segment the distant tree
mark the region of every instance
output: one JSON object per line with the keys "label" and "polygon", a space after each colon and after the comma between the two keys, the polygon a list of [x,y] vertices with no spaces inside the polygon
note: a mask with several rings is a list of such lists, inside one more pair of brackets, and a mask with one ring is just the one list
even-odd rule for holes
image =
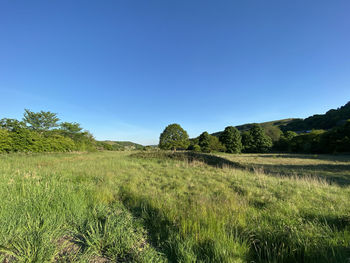
{"label": "distant tree", "polygon": [[272,140],[273,142],[277,142],[279,140],[283,133],[282,132],[280,128],[276,126],[269,125],[264,127],[265,134],[269,136]]}
{"label": "distant tree", "polygon": [[225,128],[225,129],[221,134],[219,139],[226,148],[226,152],[231,153],[240,153],[242,149],[242,145],[240,132],[236,128],[232,126],[229,126]]}
{"label": "distant tree", "polygon": [[280,151],[291,152],[292,150],[292,139],[297,136],[297,133],[296,133],[292,131],[287,131],[283,133],[278,141],[274,143],[274,149]]}
{"label": "distant tree", "polygon": [[200,146],[202,152],[210,153],[209,152],[211,151],[210,146],[210,134],[209,136],[208,132],[203,132],[199,137],[199,141],[198,145]]}
{"label": "distant tree", "polygon": [[189,145],[189,137],[186,131],[178,124],[169,124],[160,135],[159,148],[164,149],[170,149],[174,150],[179,149],[186,149]]}
{"label": "distant tree", "polygon": [[0,120],[0,127],[9,131],[16,131],[20,129],[25,128],[25,123],[17,120],[16,119],[4,118]]}
{"label": "distant tree", "polygon": [[248,131],[243,131],[241,137],[242,135],[242,139],[243,151],[246,152],[250,152],[250,149],[252,149],[254,144],[254,140],[250,132]]}
{"label": "distant tree", "polygon": [[59,119],[56,113],[53,113],[49,111],[45,112],[46,111],[34,112],[33,112],[27,109],[25,109],[25,111],[23,119],[24,123],[26,123],[30,129],[37,131],[46,131],[58,126],[57,121],[58,123]]}
{"label": "distant tree", "polygon": [[8,130],[0,128],[0,153],[3,152],[9,152],[13,150],[13,143],[10,132]]}
{"label": "distant tree", "polygon": [[192,150],[195,152],[200,152],[201,150],[201,148],[198,144],[194,144],[196,145],[193,145]]}
{"label": "distant tree", "polygon": [[244,147],[246,152],[250,152],[261,153],[269,151],[272,147],[272,139],[268,136],[265,133],[263,129],[260,125],[256,124],[255,123],[246,135],[245,133],[244,143],[245,143]]}
{"label": "distant tree", "polygon": [[81,128],[79,123],[73,122],[74,123],[68,122],[62,122],[60,125],[60,129],[68,133],[78,133],[82,131],[82,128]]}
{"label": "distant tree", "polygon": [[218,137],[211,135],[210,134],[209,141],[209,147],[212,153],[213,152],[224,152],[226,151],[226,147],[221,143]]}

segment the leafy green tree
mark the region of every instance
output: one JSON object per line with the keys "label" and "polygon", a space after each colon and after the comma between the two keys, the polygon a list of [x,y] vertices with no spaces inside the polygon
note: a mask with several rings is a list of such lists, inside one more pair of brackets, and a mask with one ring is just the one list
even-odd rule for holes
{"label": "leafy green tree", "polygon": [[210,134],[209,141],[209,147],[212,153],[213,152],[225,152],[226,150],[225,146],[221,143],[218,137],[211,135]]}
{"label": "leafy green tree", "polygon": [[198,144],[194,144],[196,145],[193,145],[192,150],[195,152],[200,152],[201,150],[201,148]]}
{"label": "leafy green tree", "polygon": [[199,141],[198,145],[200,146],[202,152],[210,153],[209,152],[211,151],[210,146],[210,134],[209,136],[208,132],[203,132],[199,137]]}
{"label": "leafy green tree", "polygon": [[160,136],[159,147],[161,149],[170,149],[174,150],[179,149],[186,149],[189,145],[189,137],[186,131],[178,124],[169,124],[164,130],[161,134]]}
{"label": "leafy green tree", "polygon": [[245,136],[244,141],[244,148],[246,152],[250,152],[259,153],[268,152],[272,147],[272,139],[268,136],[265,133],[263,129],[260,125],[256,124],[254,124],[252,128],[249,131],[247,135],[247,133],[243,136]]}
{"label": "leafy green tree", "polygon": [[229,126],[225,128],[225,129],[221,134],[219,139],[226,148],[226,152],[231,153],[240,153],[242,149],[242,145],[240,132],[236,128],[232,126]]}
{"label": "leafy green tree", "polygon": [[0,128],[0,153],[3,152],[11,152],[13,147],[12,145],[13,145],[12,139],[8,130]]}
{"label": "leafy green tree", "polygon": [[282,151],[291,152],[292,150],[292,139],[297,136],[297,133],[296,133],[292,131],[287,131],[283,133],[278,141],[274,143],[274,149],[279,150],[277,151]]}
{"label": "leafy green tree", "polygon": [[17,120],[15,119],[4,118],[0,120],[0,127],[9,131],[15,131],[20,129],[25,128],[25,123]]}
{"label": "leafy green tree", "polygon": [[68,122],[62,122],[60,125],[60,129],[68,133],[78,133],[82,131],[82,128],[81,128],[79,123],[73,122],[74,123]]}
{"label": "leafy green tree", "polygon": [[279,140],[283,133],[282,132],[280,128],[276,126],[269,125],[265,127],[264,128],[265,134],[269,136],[272,140],[273,142],[277,142]]}
{"label": "leafy green tree", "polygon": [[28,126],[29,129],[37,131],[46,131],[58,126],[58,124],[59,118],[58,118],[56,113],[53,113],[49,111],[45,112],[46,111],[34,112],[33,112],[27,109],[25,109],[23,120]]}
{"label": "leafy green tree", "polygon": [[241,137],[242,135],[242,139],[243,151],[246,152],[250,152],[250,149],[252,149],[254,144],[254,140],[250,132],[248,131],[243,131]]}

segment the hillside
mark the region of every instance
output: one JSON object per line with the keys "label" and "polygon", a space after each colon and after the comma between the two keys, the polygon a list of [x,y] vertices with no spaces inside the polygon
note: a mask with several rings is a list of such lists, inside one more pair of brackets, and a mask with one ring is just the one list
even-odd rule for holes
{"label": "hillside", "polygon": [[[350,101],[342,107],[336,109],[332,109],[328,111],[324,114],[316,114],[307,118],[303,119],[297,118],[291,118],[272,121],[269,122],[257,123],[263,127],[267,134],[274,132],[279,129],[283,131],[290,131],[303,132],[314,129],[321,129],[328,130],[334,127],[341,125],[348,119],[350,119]],[[239,131],[245,131],[250,129],[254,123],[245,124],[236,126]],[[222,131],[211,134],[215,136],[220,136]]]}
{"label": "hillside", "polygon": [[305,131],[315,129],[322,129],[327,130],[337,126],[341,125],[348,119],[350,119],[350,101],[342,107],[336,109],[332,109],[328,111],[324,114],[317,114],[309,117],[305,119],[297,119],[280,127],[284,131],[290,130],[293,131]]}
{"label": "hillside", "polygon": [[[288,124],[302,119],[288,118],[290,119],[285,119],[270,121],[269,122],[257,123],[260,125],[264,128],[275,127],[279,127],[288,125]],[[235,126],[238,130],[242,132],[243,131],[249,130],[254,124],[258,124],[256,123],[248,123],[246,124]],[[220,132],[216,132],[211,135],[218,136],[223,132],[221,130]]]}
{"label": "hillside", "polygon": [[133,142],[127,141],[115,141],[105,140],[107,141],[102,141],[108,144],[113,146],[113,148],[122,149],[130,149],[128,150],[135,149],[142,149],[143,147],[144,146]]}

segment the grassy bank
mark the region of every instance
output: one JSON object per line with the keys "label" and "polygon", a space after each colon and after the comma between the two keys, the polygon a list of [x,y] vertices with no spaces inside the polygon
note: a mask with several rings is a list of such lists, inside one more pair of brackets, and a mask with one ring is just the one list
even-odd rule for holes
{"label": "grassy bank", "polygon": [[172,154],[163,154],[119,152],[100,152],[85,154],[58,154],[0,155],[0,260],[27,262],[251,262],[346,262],[350,255],[350,186],[349,156],[255,155],[221,155],[217,157],[191,156],[186,155],[172,158]]}

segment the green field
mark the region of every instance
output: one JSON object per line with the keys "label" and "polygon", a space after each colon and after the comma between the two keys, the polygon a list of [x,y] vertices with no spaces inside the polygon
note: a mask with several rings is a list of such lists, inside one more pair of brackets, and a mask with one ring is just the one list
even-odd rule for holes
{"label": "green field", "polygon": [[16,154],[0,155],[0,262],[350,262],[350,156],[257,154],[228,155],[222,154],[216,156],[181,152],[130,152],[65,153],[45,154]]}

